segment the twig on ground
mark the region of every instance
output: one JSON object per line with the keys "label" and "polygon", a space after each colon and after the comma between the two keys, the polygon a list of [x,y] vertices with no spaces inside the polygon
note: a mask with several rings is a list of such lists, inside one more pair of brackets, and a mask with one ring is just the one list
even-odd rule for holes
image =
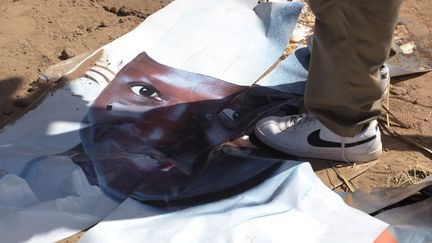
{"label": "twig on ground", "polygon": [[432,168],[430,168],[421,164],[418,164],[417,162],[416,167],[419,168],[421,170],[429,173],[432,174]]}
{"label": "twig on ground", "polygon": [[[372,167],[376,165],[376,164],[381,161],[378,160],[373,161],[368,163],[370,165],[354,174],[349,177],[349,181],[350,181],[356,178],[364,173]],[[343,185],[345,183],[343,182],[339,182],[336,184],[334,186],[332,182],[332,187],[329,189],[333,190]],[[337,174],[336,170],[335,173]]]}
{"label": "twig on ground", "polygon": [[428,121],[432,113],[432,111],[430,111],[426,118],[423,120]]}
{"label": "twig on ground", "polygon": [[379,120],[383,122],[385,124],[386,124],[387,127],[396,127],[405,128],[400,125],[400,124],[393,121],[389,120],[385,117],[380,117]]}
{"label": "twig on ground", "polygon": [[409,144],[426,152],[431,156],[432,156],[432,150],[410,139],[409,139],[395,131],[394,129],[387,127],[381,124],[381,128],[382,128],[388,132],[390,134],[398,138],[399,138]]}
{"label": "twig on ground", "polygon": [[410,166],[408,171],[405,171],[401,172],[394,176],[387,179],[387,185],[390,187],[399,187],[403,186],[407,184],[415,184],[419,183],[430,175],[432,174],[432,168],[427,168],[429,167],[417,163],[416,165],[412,166]]}
{"label": "twig on ground", "polygon": [[[390,96],[390,91],[391,85],[389,82],[389,88],[387,90],[386,95],[385,93],[386,99],[385,97],[386,103],[386,108],[389,109],[390,109],[390,102],[389,104]],[[389,113],[386,113],[386,116],[387,126],[390,127],[390,118]]]}
{"label": "twig on ground", "polygon": [[336,188],[332,181],[332,180],[329,173],[329,169],[327,168],[325,169],[327,177],[331,186],[333,187],[331,188]]}
{"label": "twig on ground", "polygon": [[[405,123],[397,118],[386,106],[382,106],[382,107],[387,113],[388,114],[394,119],[396,120],[396,121],[401,127],[406,128],[411,128],[411,125]],[[390,127],[389,125],[388,123],[388,127]]]}
{"label": "twig on ground", "polygon": [[337,169],[338,168],[332,167],[335,172],[340,179],[345,183],[350,191],[350,192],[354,192],[355,190],[355,188],[353,184]]}
{"label": "twig on ground", "polygon": [[414,146],[415,147],[416,147],[425,151],[431,156],[432,156],[432,150],[418,143],[407,138],[400,134],[395,131],[394,130],[394,134],[395,134],[400,138],[406,142]]}

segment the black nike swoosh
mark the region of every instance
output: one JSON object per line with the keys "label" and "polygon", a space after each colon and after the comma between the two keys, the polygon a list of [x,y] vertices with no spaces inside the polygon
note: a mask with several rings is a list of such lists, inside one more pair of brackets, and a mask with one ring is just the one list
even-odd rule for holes
{"label": "black nike swoosh", "polygon": [[[343,143],[340,143],[324,140],[320,138],[320,129],[318,129],[310,134],[307,138],[308,143],[313,146],[318,147],[325,147],[330,148],[335,147],[341,147]],[[369,142],[375,139],[377,135],[375,135],[371,137],[357,142],[351,143],[345,143],[345,148],[353,147],[359,145]]]}

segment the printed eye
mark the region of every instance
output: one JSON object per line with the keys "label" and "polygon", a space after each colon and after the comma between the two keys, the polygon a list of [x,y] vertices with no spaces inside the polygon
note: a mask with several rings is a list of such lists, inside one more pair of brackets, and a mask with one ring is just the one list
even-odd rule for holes
{"label": "printed eye", "polygon": [[131,87],[131,91],[136,95],[142,96],[147,98],[151,98],[158,101],[162,101],[162,99],[159,94],[158,91],[158,90],[151,86],[147,85],[135,85]]}

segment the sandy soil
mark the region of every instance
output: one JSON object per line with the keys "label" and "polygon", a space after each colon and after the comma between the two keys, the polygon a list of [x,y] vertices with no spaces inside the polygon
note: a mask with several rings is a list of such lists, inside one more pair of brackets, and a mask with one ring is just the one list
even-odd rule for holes
{"label": "sandy soil", "polygon": [[[55,0],[0,0],[0,127],[19,116],[49,85],[38,81],[39,74],[51,65],[78,54],[93,50],[130,31],[151,13],[168,4],[170,0],[151,1],[137,0],[73,0],[69,1]],[[428,148],[432,148],[432,81],[432,73],[393,79],[390,98],[390,110],[401,120],[410,128],[395,128],[398,133]],[[383,131],[384,154],[374,165],[352,181],[356,188],[368,189],[393,185],[392,180],[402,173],[411,170],[417,163],[432,169],[432,159],[431,155]],[[432,5],[429,0],[405,0],[401,11],[400,22],[405,25],[416,44],[416,50],[428,64],[432,66]],[[320,176],[329,175],[328,167],[323,169],[316,163],[336,164],[327,160],[313,163]],[[334,185],[338,178],[334,179],[322,179],[329,185]],[[343,165],[344,168],[354,168],[354,165]]]}
{"label": "sandy soil", "polygon": [[[414,75],[391,79],[392,86],[390,92],[390,110],[397,117],[411,128],[394,128],[398,133],[411,140],[430,149],[432,148],[432,72],[421,75]],[[408,171],[415,167],[417,164],[425,166],[429,169],[432,169],[432,154],[423,151],[405,142],[401,139],[390,135],[383,130],[383,145],[385,149],[384,154],[380,157],[380,162],[365,173],[353,181],[354,185],[362,189],[369,189],[374,187],[391,186],[395,184],[391,181],[402,174],[400,173]],[[417,46],[417,50],[428,65],[432,65],[432,27],[431,23],[432,19],[432,5],[430,0],[404,0],[400,14],[400,21],[405,24],[408,30],[411,34]]]}
{"label": "sandy soil", "polygon": [[130,0],[126,1],[102,0],[74,0],[70,1],[54,0],[35,1],[29,0],[1,0],[0,5],[0,117],[0,127],[20,114],[47,86],[42,83],[38,82],[39,75],[48,67],[65,59],[85,52],[94,50],[128,32],[140,23],[150,14],[167,4],[171,0],[151,1]]}

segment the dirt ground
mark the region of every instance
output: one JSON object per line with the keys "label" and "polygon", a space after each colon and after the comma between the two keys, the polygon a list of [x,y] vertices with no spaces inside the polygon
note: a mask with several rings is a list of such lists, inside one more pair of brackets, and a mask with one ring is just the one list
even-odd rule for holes
{"label": "dirt ground", "polygon": [[[152,13],[172,1],[169,0],[73,0],[69,1],[57,0],[0,0],[0,127],[17,118],[50,85],[38,81],[39,74],[48,67],[65,59],[97,48],[130,31]],[[367,169],[351,181],[355,188],[366,190],[378,187],[395,186],[403,184],[399,179],[407,172],[412,172],[414,168],[432,169],[432,155],[424,150],[409,144],[401,138],[383,131],[383,140],[384,152],[380,159],[368,165],[342,165],[339,169],[344,172],[346,177],[350,178],[358,174],[359,168]],[[390,94],[390,111],[409,128],[393,127],[400,135],[428,148],[432,148],[432,72],[421,75],[413,75],[393,79]],[[430,0],[404,0],[399,23],[405,26],[416,45],[415,51],[432,67],[432,5]],[[326,161],[316,161],[312,164],[324,182],[334,189],[342,181],[329,169],[321,169],[319,164],[330,163],[336,167],[337,163]]]}
{"label": "dirt ground", "polygon": [[[420,75],[411,75],[392,79],[391,83],[389,109],[396,117],[410,128],[404,128],[394,127],[395,131],[404,137],[391,136],[383,128],[382,131],[384,152],[377,163],[363,174],[352,181],[355,187],[364,190],[372,189],[376,187],[399,186],[403,184],[403,177],[408,174],[412,174],[415,169],[416,172],[427,171],[431,172],[432,166],[432,154],[416,147],[411,144],[406,142],[404,138],[415,142],[429,149],[429,152],[432,146],[432,72]],[[430,0],[404,0],[401,10],[399,20],[401,24],[405,25],[416,45],[416,50],[420,58],[430,66],[432,65],[432,5]],[[396,44],[400,41],[396,39]]]}

